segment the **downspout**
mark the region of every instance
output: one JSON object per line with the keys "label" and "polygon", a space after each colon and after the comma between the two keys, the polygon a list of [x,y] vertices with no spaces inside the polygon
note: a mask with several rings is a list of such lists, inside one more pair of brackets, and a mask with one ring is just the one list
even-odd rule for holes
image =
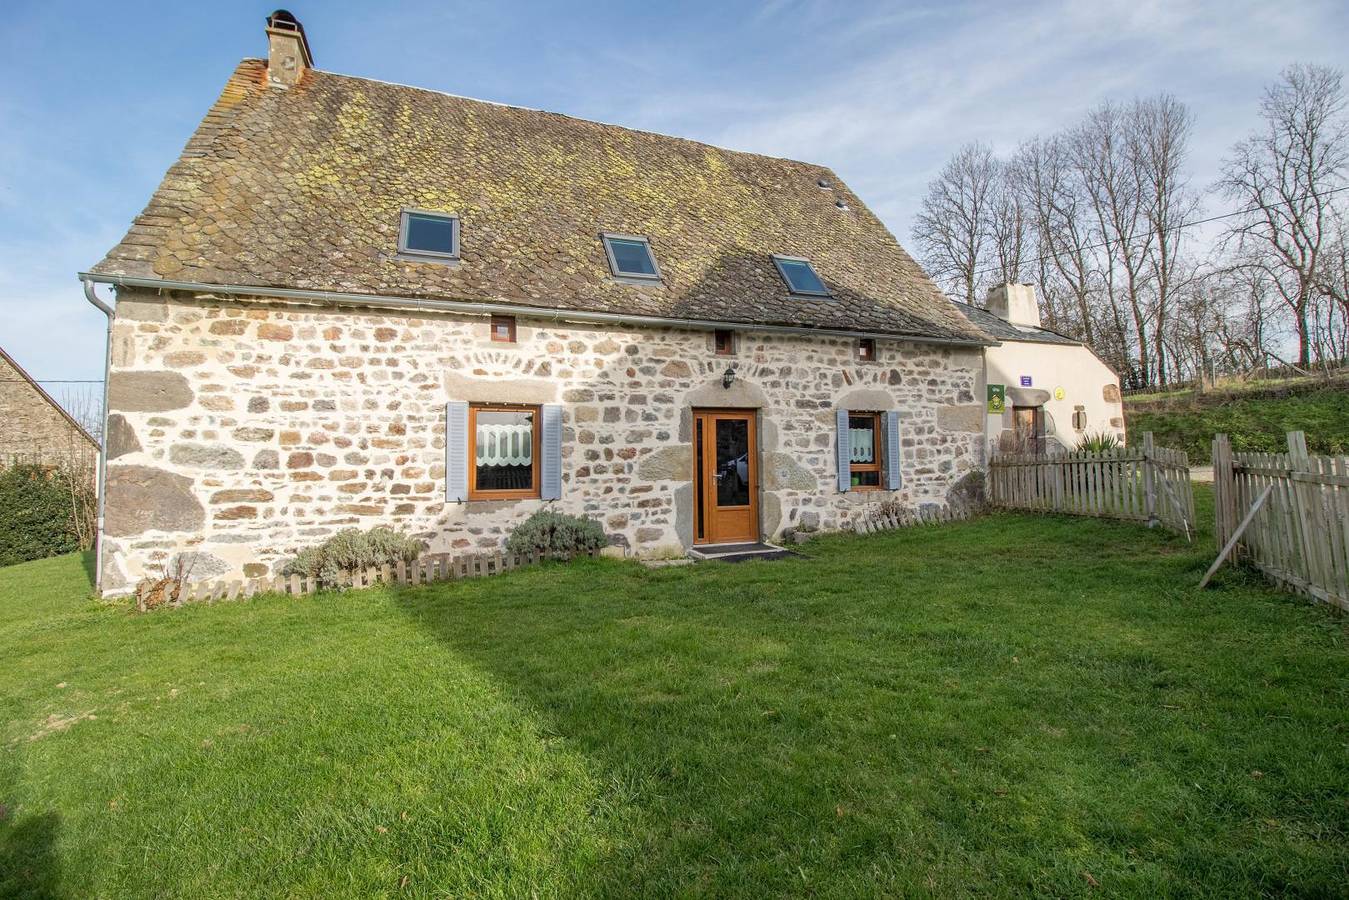
{"label": "downspout", "polygon": [[108,408],[112,337],[114,308],[97,296],[93,281],[86,277],[82,279],[84,294],[88,301],[106,316],[105,364],[103,384],[102,421],[99,455],[97,493],[97,516],[95,538],[95,590],[101,595],[103,572],[104,531],[105,511],[109,413]]}

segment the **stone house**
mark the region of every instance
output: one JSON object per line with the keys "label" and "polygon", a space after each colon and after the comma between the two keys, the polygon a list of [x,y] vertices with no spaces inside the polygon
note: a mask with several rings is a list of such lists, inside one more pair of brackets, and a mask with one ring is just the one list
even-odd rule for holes
{"label": "stone house", "polygon": [[35,381],[4,349],[0,347],[0,468],[17,461],[52,466],[72,466],[92,477],[100,448],[97,440]]}
{"label": "stone house", "polygon": [[190,553],[195,577],[253,577],[273,572],[297,551],[345,527],[383,525],[423,536],[433,552],[463,553],[498,547],[517,523],[544,506],[599,518],[616,547],[634,555],[670,555],[773,538],[789,528],[841,529],[882,502],[942,505],[983,462],[982,350],[991,339],[957,312],[875,216],[829,169],[565,116],[319,71],[298,22],[280,11],[268,19],[269,58],[243,60],[126,237],[83,277],[117,291],[110,324],[109,447],[101,589],[117,594]]}
{"label": "stone house", "polygon": [[1118,374],[1083,343],[1042,327],[1035,287],[1028,284],[1006,284],[989,290],[984,309],[956,302],[957,309],[999,343],[986,349],[983,394],[987,401],[985,434],[989,449],[1058,453],[1077,449],[1085,435],[1109,434],[1125,440],[1125,424]]}

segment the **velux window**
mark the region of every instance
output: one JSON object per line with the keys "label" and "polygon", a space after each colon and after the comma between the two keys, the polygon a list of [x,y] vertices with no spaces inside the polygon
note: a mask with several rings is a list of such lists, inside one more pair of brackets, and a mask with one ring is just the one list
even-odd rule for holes
{"label": "velux window", "polygon": [[830,296],[829,292],[809,261],[801,258],[774,255],[773,260],[779,272],[793,294],[809,296]]}
{"label": "velux window", "polygon": [[659,280],[661,276],[647,239],[639,236],[611,234],[605,233],[602,237],[612,274],[619,277],[652,280]]}
{"label": "velux window", "polygon": [[459,221],[457,216],[442,213],[420,210],[404,209],[401,214],[398,250],[400,255],[438,260],[456,260],[459,256]]}
{"label": "velux window", "polygon": [[540,497],[539,465],[540,451],[539,408],[472,404],[469,408],[468,434],[469,438],[469,499],[520,499]]}

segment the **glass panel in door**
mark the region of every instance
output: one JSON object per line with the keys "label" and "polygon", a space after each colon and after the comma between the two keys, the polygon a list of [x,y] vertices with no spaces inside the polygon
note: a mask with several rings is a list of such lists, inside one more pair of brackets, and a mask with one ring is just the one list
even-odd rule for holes
{"label": "glass panel in door", "polygon": [[715,428],[716,451],[714,476],[717,481],[716,502],[718,507],[737,507],[748,506],[750,502],[749,463],[749,423],[746,418],[717,419]]}

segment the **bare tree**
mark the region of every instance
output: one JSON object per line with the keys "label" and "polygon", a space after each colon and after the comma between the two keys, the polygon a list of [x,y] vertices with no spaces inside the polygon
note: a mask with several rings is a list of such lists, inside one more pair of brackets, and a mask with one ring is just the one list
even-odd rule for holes
{"label": "bare tree", "polygon": [[998,162],[989,194],[988,213],[985,218],[988,254],[991,258],[989,268],[994,278],[993,284],[1021,283],[1028,244],[1025,209],[1015,185],[1015,168],[1008,163]]}
{"label": "bare tree", "polygon": [[68,388],[62,392],[60,403],[67,413],[97,441],[101,444],[103,423],[102,408],[101,385],[81,385],[77,387]]}
{"label": "bare tree", "polygon": [[[1089,113],[1084,122],[1069,133],[1071,157],[1080,179],[1103,255],[1097,265],[1103,275],[1118,344],[1132,348],[1135,357],[1129,381],[1138,386],[1150,385],[1149,317],[1144,294],[1155,235],[1149,226],[1146,205],[1146,186],[1132,134],[1129,109],[1107,102]],[[1132,330],[1125,324],[1127,314]]]}
{"label": "bare tree", "polygon": [[998,167],[988,146],[973,142],[961,148],[930,185],[914,227],[915,242],[929,272],[947,292],[974,304],[980,271],[987,258],[991,195],[998,176]]}
{"label": "bare tree", "polygon": [[[1129,144],[1141,190],[1143,215],[1153,239],[1147,243],[1154,348],[1153,358],[1158,384],[1166,385],[1168,371],[1165,339],[1176,294],[1184,289],[1181,250],[1185,237],[1181,226],[1195,215],[1199,201],[1187,186],[1183,173],[1188,141],[1193,125],[1193,116],[1186,106],[1169,94],[1134,102],[1130,109],[1127,122]],[[1138,339],[1144,340],[1141,328]]]}
{"label": "bare tree", "polygon": [[[1058,315],[1050,317],[1052,325],[1065,326],[1067,322],[1052,321],[1057,318],[1068,319],[1068,305],[1072,308],[1076,326],[1067,329],[1090,344],[1095,343],[1091,302],[1093,276],[1088,245],[1091,240],[1083,195],[1073,173],[1064,139],[1055,137],[1036,138],[1022,145],[1010,166],[1011,180],[1021,199],[1033,237],[1042,293],[1046,296],[1046,307]],[[1058,294],[1064,294],[1063,302],[1058,301]]]}
{"label": "bare tree", "polygon": [[1247,264],[1264,270],[1292,317],[1297,337],[1299,367],[1309,369],[1312,355],[1312,315],[1322,257],[1333,224],[1332,205],[1336,189],[1342,187],[1349,162],[1349,127],[1344,118],[1345,100],[1341,72],[1324,66],[1295,64],[1284,70],[1277,82],[1267,88],[1261,104],[1262,128],[1234,146],[1217,187],[1222,194],[1252,210],[1235,220],[1225,238]]}

